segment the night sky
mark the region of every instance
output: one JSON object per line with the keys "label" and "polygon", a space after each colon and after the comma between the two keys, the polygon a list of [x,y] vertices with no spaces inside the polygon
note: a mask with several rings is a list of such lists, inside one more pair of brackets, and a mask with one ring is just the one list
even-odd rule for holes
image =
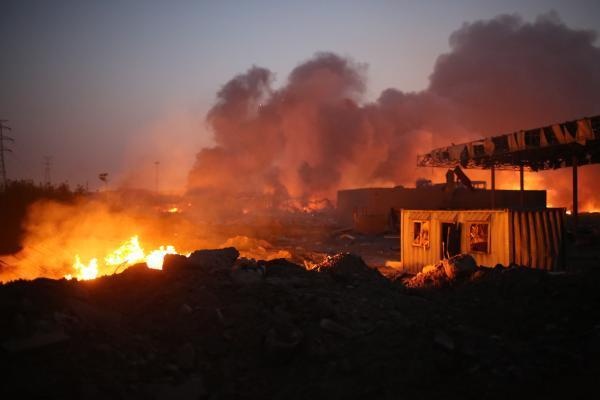
{"label": "night sky", "polygon": [[596,1],[530,1],[310,1],[294,2],[272,1],[207,2],[195,1],[104,1],[100,2],[62,1],[4,1],[0,18],[0,47],[3,59],[0,76],[0,119],[8,119],[16,142],[7,160],[8,178],[41,181],[44,175],[43,156],[52,156],[51,174],[53,183],[88,184],[91,190],[99,187],[98,173],[108,172],[113,185],[153,188],[154,161],[160,161],[160,186],[164,190],[182,187],[199,149],[212,143],[211,135],[204,121],[218,91],[229,79],[254,65],[266,67],[277,74],[276,86],[282,82],[293,68],[319,51],[331,51],[368,65],[366,101],[374,101],[385,88],[394,87],[406,92],[426,89],[437,56],[449,50],[448,37],[465,22],[491,18],[504,13],[517,13],[528,21],[553,9],[570,28],[600,31],[600,2]]}

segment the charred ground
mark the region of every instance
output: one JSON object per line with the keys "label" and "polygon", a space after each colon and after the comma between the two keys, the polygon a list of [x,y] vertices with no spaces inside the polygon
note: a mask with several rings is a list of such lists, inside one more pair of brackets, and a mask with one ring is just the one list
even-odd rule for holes
{"label": "charred ground", "polygon": [[4,284],[0,288],[1,317],[5,327],[1,333],[2,397],[123,398],[411,398],[501,398],[533,394],[537,397],[579,397],[594,387],[600,368],[600,272],[595,269],[559,275],[517,268],[481,269],[451,280],[438,269],[407,282],[407,277],[391,275],[387,277],[366,266],[360,258],[345,253],[327,257],[311,270],[284,260],[261,262],[238,259],[235,249],[197,252],[188,258],[170,256],[163,271],[148,270],[144,265],[132,267],[123,273],[86,282],[41,279]]}

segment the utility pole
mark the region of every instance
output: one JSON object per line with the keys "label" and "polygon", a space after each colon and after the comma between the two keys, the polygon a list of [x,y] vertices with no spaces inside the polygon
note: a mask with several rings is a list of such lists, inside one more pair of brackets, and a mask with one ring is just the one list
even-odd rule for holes
{"label": "utility pole", "polygon": [[0,120],[0,180],[1,178],[0,187],[0,191],[6,190],[8,183],[4,155],[6,153],[12,153],[12,149],[8,148],[4,142],[9,142],[14,143],[14,139],[4,134],[4,130],[9,131],[12,129],[6,124],[9,120]]}
{"label": "utility pole", "polygon": [[107,191],[108,179],[108,173],[104,172],[105,173],[100,173],[98,176],[100,180],[104,183],[105,192]]}
{"label": "utility pole", "polygon": [[159,167],[160,163],[159,161],[155,161],[154,163],[155,167],[155,192],[158,193],[159,189]]}
{"label": "utility pole", "polygon": [[44,184],[47,188],[51,186],[51,165],[52,157],[50,156],[44,156]]}

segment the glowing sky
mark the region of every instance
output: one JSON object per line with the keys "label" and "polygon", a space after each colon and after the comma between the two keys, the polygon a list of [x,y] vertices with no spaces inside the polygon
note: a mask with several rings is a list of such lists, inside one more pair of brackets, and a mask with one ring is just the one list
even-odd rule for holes
{"label": "glowing sky", "polygon": [[518,13],[528,20],[554,9],[568,26],[600,31],[600,2],[596,0],[582,1],[463,1],[236,1],[212,2],[190,1],[104,1],[100,2],[30,1],[3,2],[0,18],[0,46],[3,58],[0,68],[0,119],[9,119],[16,142],[7,160],[9,177],[43,180],[43,156],[52,156],[52,181],[88,185],[93,189],[99,185],[98,173],[108,172],[112,182],[150,188],[153,184],[154,160],[160,160],[161,187],[167,189],[182,183],[196,153],[202,145],[211,143],[203,120],[219,88],[232,77],[253,65],[263,66],[275,72],[280,82],[299,63],[321,50],[332,51],[368,64],[368,100],[374,100],[384,88],[393,87],[406,91],[425,89],[436,58],[448,49],[448,36],[466,21],[491,18],[501,13]]}

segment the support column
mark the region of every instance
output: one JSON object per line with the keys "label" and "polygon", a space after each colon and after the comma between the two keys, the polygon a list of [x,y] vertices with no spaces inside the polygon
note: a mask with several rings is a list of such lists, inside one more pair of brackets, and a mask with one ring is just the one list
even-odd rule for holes
{"label": "support column", "polygon": [[492,166],[491,169],[491,208],[494,209],[495,209],[495,199],[496,195],[495,190],[495,166]]}
{"label": "support column", "polygon": [[522,209],[524,206],[524,166],[522,163],[520,166],[520,205]]}
{"label": "support column", "polygon": [[572,212],[573,226],[573,231],[576,236],[578,224],[578,161],[576,156],[573,156],[572,167],[573,165],[572,174],[572,182],[573,186],[572,190],[573,200]]}

